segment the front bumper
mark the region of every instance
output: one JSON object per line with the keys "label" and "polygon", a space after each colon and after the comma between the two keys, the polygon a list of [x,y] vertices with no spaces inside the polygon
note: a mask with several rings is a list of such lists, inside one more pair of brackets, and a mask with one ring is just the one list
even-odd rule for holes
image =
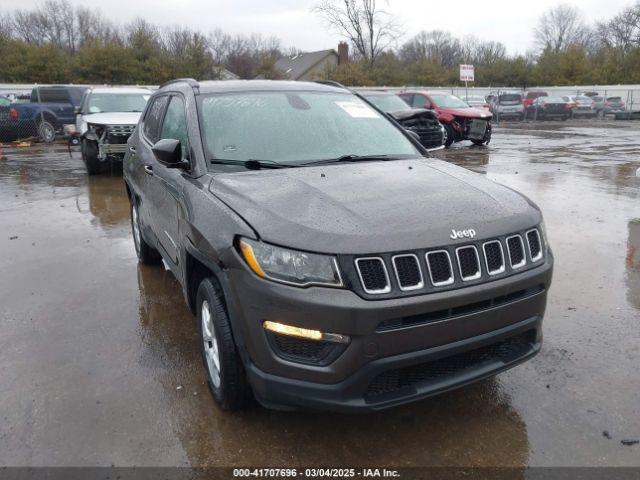
{"label": "front bumper", "polygon": [[99,143],[98,145],[99,149],[98,153],[98,157],[100,160],[113,159],[117,159],[122,160],[124,157],[128,147],[126,143],[122,144],[117,144]]}
{"label": "front bumper", "polygon": [[[228,278],[227,304],[235,329],[240,329],[242,355],[255,396],[265,405],[352,411],[375,410],[407,402],[445,391],[497,373],[532,357],[540,348],[542,318],[545,310],[547,290],[551,283],[553,260],[550,252],[544,263],[537,267],[509,277],[469,287],[408,297],[385,300],[366,300],[347,290],[314,287],[304,289],[278,284],[261,279],[249,272],[237,255],[235,265],[227,270]],[[296,362],[277,353],[262,326],[266,319],[300,327],[347,335],[351,338],[350,345],[328,364],[315,365]],[[452,358],[461,352],[470,352],[525,333],[530,335],[517,351],[504,358],[494,355],[435,379],[415,374],[416,366],[444,358]],[[380,384],[380,375],[394,376],[385,372],[411,368],[409,375],[420,380],[411,385],[399,384],[380,393],[372,384]],[[425,321],[393,329],[381,329],[380,325],[391,320],[424,315]],[[429,319],[429,313],[456,309],[456,314],[446,318]],[[510,301],[497,302],[499,297]]]}

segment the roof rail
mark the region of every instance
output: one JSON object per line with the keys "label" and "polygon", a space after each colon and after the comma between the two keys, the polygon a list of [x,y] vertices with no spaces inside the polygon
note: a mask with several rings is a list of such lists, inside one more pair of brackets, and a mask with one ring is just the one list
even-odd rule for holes
{"label": "roof rail", "polygon": [[177,78],[179,79],[174,79],[166,82],[159,86],[160,89],[168,85],[176,83],[186,83],[192,88],[195,90],[199,90],[199,82],[192,78]]}
{"label": "roof rail", "polygon": [[348,90],[350,90],[349,88],[336,81],[330,80],[316,80],[315,83],[317,83],[336,87]]}

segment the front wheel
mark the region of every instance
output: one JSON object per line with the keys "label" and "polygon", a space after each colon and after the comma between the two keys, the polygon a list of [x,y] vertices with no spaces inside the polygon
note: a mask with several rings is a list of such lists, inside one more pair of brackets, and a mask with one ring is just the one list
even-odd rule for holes
{"label": "front wheel", "polygon": [[210,278],[205,278],[201,283],[198,289],[196,300],[197,313],[201,336],[201,353],[206,372],[208,386],[215,400],[222,409],[229,410],[238,410],[246,406],[251,396],[251,392],[243,365],[235,345],[229,320],[220,288]]}
{"label": "front wheel", "polygon": [[455,139],[454,134],[455,136],[455,133],[453,129],[450,125],[446,124],[443,124],[446,133],[445,140],[444,144],[445,148],[449,148],[453,143]]}
{"label": "front wheel", "polygon": [[97,143],[83,138],[81,146],[81,150],[82,158],[85,164],[89,175],[95,175],[101,173],[101,163],[98,157],[98,148]]}
{"label": "front wheel", "polygon": [[141,231],[141,226],[138,205],[135,197],[131,197],[131,220],[132,234],[137,257],[142,264],[151,265],[157,265],[161,263],[162,258],[159,252],[155,249],[148,245],[142,236]]}

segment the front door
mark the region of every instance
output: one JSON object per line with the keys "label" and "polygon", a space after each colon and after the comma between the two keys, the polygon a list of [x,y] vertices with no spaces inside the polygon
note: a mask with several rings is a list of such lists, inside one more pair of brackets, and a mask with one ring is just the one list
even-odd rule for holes
{"label": "front door", "polygon": [[[149,184],[152,199],[150,203],[152,228],[156,235],[160,246],[175,266],[179,264],[179,207],[182,194],[183,171],[180,169],[168,168],[155,159],[151,151],[152,158],[151,164],[152,172]],[[169,101],[160,132],[160,139],[176,139],[181,142],[183,159],[186,159],[189,151],[184,99],[179,95],[172,95]]]}

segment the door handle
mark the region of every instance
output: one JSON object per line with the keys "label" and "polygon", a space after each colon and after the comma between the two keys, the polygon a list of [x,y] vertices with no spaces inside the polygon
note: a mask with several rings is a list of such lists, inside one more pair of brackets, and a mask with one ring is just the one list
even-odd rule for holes
{"label": "door handle", "polygon": [[136,148],[131,146],[129,146],[129,151],[132,153],[136,153]]}
{"label": "door handle", "polygon": [[144,168],[145,173],[147,173],[149,175],[153,175],[153,167],[148,165],[145,165]]}

